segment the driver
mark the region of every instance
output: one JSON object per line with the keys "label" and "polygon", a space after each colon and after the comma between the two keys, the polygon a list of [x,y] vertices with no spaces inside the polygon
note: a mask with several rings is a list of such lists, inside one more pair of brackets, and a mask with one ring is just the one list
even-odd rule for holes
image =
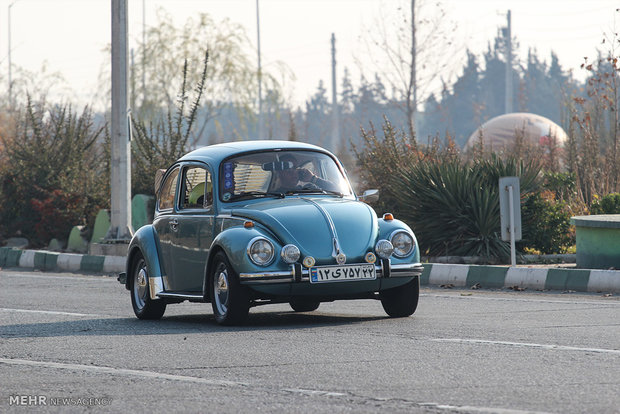
{"label": "driver", "polygon": [[[338,191],[330,181],[322,179],[306,168],[297,168],[297,160],[293,154],[284,154],[280,159],[280,161],[292,163],[292,168],[289,168],[278,171],[278,176],[280,184],[279,188],[275,191],[284,192],[291,190],[298,190],[303,188],[312,189],[321,189],[333,191]],[[299,182],[308,183],[304,185],[299,185]]]}

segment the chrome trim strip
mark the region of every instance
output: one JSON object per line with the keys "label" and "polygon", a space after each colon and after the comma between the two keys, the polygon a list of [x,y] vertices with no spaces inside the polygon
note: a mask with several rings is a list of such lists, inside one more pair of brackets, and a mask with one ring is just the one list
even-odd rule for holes
{"label": "chrome trim strip", "polygon": [[268,272],[246,273],[240,273],[238,277],[242,280],[251,280],[259,278],[272,277],[276,278],[293,277],[293,271],[274,271],[272,272]]}
{"label": "chrome trim strip", "polygon": [[158,297],[163,298],[174,298],[193,299],[204,299],[203,295],[182,294],[163,292],[162,292],[158,294]]}
{"label": "chrome trim strip", "polygon": [[415,263],[411,264],[391,264],[391,277],[405,277],[420,276],[424,269],[421,263]]}

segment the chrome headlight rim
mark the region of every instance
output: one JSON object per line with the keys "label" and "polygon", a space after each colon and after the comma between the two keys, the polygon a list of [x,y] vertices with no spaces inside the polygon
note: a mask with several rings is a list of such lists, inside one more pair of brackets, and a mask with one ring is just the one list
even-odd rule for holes
{"label": "chrome headlight rim", "polygon": [[375,246],[375,251],[377,255],[378,256],[383,259],[389,259],[389,258],[392,254],[394,249],[392,244],[389,240],[383,239],[379,239],[381,240],[378,240]]}
{"label": "chrome headlight rim", "polygon": [[[399,229],[391,233],[389,237],[389,240],[392,244],[394,248],[393,255],[398,258],[405,258],[409,256],[414,252],[415,248],[415,239],[413,235],[409,232],[403,229]],[[394,238],[399,234],[403,234],[409,237],[411,245],[406,253],[401,253],[394,242]]]}
{"label": "chrome headlight rim", "polygon": [[281,258],[285,263],[290,264],[296,263],[300,259],[301,253],[299,249],[296,245],[292,244],[288,244],[283,246],[280,253]]}
{"label": "chrome headlight rim", "polygon": [[[247,250],[246,251],[248,256],[252,263],[258,266],[267,266],[272,263],[275,256],[275,249],[273,243],[265,237],[259,236],[250,240],[247,246]],[[261,261],[256,258],[253,249],[257,243],[265,243],[270,249],[268,260]]]}

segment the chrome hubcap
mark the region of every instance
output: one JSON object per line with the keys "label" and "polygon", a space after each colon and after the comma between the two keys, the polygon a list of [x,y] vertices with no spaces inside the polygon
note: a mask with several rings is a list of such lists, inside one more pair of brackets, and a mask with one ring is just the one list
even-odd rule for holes
{"label": "chrome hubcap", "polygon": [[141,309],[145,306],[146,296],[148,292],[147,287],[147,275],[146,268],[143,262],[140,265],[139,270],[136,272],[133,287],[135,303],[138,308]]}
{"label": "chrome hubcap", "polygon": [[216,275],[214,279],[214,295],[215,303],[219,313],[222,315],[225,315],[227,311],[229,290],[228,281],[228,276],[226,268],[222,268]]}

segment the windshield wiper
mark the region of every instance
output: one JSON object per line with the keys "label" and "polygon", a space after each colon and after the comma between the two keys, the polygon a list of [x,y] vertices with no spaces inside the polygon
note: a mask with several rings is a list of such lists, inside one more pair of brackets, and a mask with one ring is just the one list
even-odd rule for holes
{"label": "windshield wiper", "polygon": [[341,192],[329,190],[319,189],[298,189],[294,190],[290,190],[285,193],[286,195],[293,194],[330,194],[335,195],[342,198],[344,196]]}
{"label": "windshield wiper", "polygon": [[234,195],[230,197],[229,201],[235,201],[254,198],[271,197],[283,198],[286,196],[280,192],[273,192],[251,191],[243,192]]}

